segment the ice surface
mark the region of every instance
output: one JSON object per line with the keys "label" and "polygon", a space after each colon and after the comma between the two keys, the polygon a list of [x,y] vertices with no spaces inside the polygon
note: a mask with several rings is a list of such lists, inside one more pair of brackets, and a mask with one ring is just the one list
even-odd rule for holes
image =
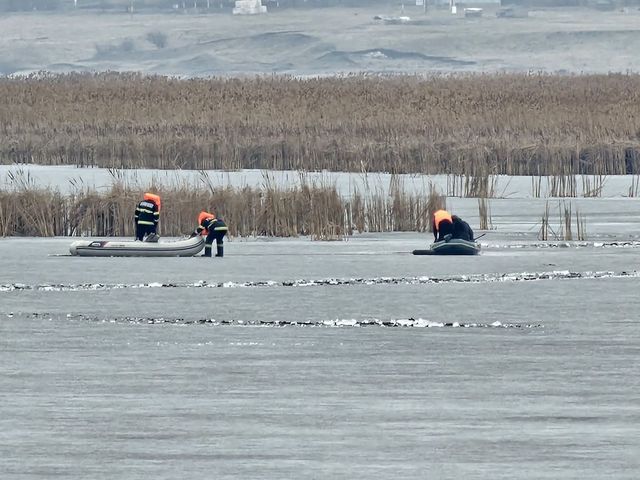
{"label": "ice surface", "polygon": [[[7,479],[69,478],[170,479],[180,478],[257,479],[308,478],[422,479],[427,475],[441,479],[634,479],[638,470],[640,403],[640,330],[638,326],[640,245],[632,238],[638,228],[631,220],[613,236],[603,233],[599,240],[546,247],[531,233],[507,223],[492,233],[481,255],[473,257],[413,257],[411,250],[427,246],[430,235],[411,233],[359,235],[342,242],[314,242],[307,239],[233,239],[226,245],[224,258],[87,258],[64,256],[72,239],[1,238],[0,242],[0,470]],[[609,199],[592,204],[606,211]]]}

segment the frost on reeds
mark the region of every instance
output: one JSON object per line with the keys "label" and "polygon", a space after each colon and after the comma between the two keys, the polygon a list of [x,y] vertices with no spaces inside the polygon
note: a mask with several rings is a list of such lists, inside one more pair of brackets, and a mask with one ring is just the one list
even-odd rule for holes
{"label": "frost on reeds", "polygon": [[462,175],[472,183],[462,188],[472,192],[491,188],[475,181],[491,175],[612,175],[640,173],[640,75],[625,74],[569,76],[513,74],[438,76],[423,79],[417,76],[375,77],[362,75],[304,79],[282,76],[241,79],[180,79],[126,73],[35,75],[29,78],[0,78],[0,127],[4,141],[0,145],[0,162],[113,167],[208,170],[251,169],[357,171]]}

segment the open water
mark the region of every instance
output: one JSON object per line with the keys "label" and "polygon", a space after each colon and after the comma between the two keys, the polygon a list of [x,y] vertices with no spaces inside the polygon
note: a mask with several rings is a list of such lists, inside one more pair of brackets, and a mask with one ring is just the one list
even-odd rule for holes
{"label": "open water", "polygon": [[415,257],[409,251],[427,246],[426,234],[363,235],[339,242],[273,239],[227,242],[224,259],[83,258],[66,256],[71,239],[0,239],[0,479],[355,479],[603,479],[637,479],[640,471],[640,413],[639,242],[600,238],[594,242],[540,244],[531,236],[486,235],[483,254],[477,257]]}

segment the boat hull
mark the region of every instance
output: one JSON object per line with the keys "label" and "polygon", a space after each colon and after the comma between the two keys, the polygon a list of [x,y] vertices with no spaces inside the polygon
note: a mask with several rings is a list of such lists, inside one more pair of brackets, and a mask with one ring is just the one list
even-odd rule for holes
{"label": "boat hull", "polygon": [[100,257],[188,257],[196,255],[203,250],[205,241],[201,236],[191,238],[173,241],[146,242],[138,241],[94,240],[81,240],[73,242],[70,247],[70,255]]}
{"label": "boat hull", "polygon": [[478,255],[481,249],[480,245],[476,242],[459,239],[452,239],[448,241],[440,241],[432,244],[429,249],[417,250],[412,251],[414,255]]}

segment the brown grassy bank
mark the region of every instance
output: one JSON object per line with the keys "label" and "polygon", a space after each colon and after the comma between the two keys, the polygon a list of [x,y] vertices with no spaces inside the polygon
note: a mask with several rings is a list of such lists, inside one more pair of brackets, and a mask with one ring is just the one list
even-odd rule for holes
{"label": "brown grassy bank", "polygon": [[125,74],[75,74],[21,79],[0,79],[0,163],[21,162],[53,165],[68,164],[122,168],[234,169],[253,168],[296,170],[371,171],[472,174],[549,175],[590,174],[602,175],[640,173],[640,75],[630,74],[575,76],[529,75],[514,74],[421,78],[408,76],[385,78],[356,75],[340,78],[304,79],[273,77],[246,79],[201,79],[183,80]]}
{"label": "brown grassy bank", "polygon": [[[290,236],[307,235],[315,239],[337,239],[358,231],[382,232],[387,231],[424,231],[428,228],[429,200],[426,196],[409,196],[398,186],[390,196],[374,193],[366,196],[358,192],[344,200],[333,186],[304,183],[300,186],[281,189],[268,184],[261,188],[244,187],[209,190],[177,185],[159,190],[163,198],[159,234],[166,236],[178,236],[190,233],[195,229],[198,212],[202,209],[212,209],[227,222],[232,236],[264,235],[285,237]],[[143,190],[116,183],[106,192],[84,189],[65,196],[55,189],[45,189],[23,184],[9,190],[0,190],[0,236],[64,236],[68,235],[111,236],[134,236],[133,212],[144,191],[157,191],[153,185]]]}

